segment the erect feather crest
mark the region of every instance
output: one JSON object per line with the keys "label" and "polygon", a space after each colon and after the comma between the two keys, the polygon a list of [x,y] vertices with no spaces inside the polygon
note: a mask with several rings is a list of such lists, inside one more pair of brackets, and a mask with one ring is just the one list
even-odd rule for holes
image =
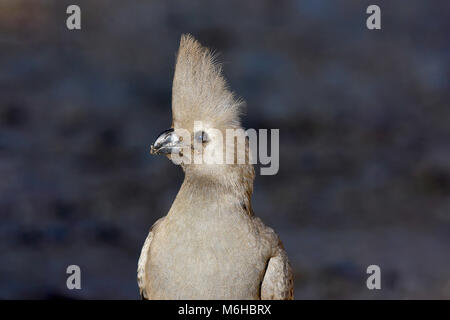
{"label": "erect feather crest", "polygon": [[228,89],[226,81],[223,77],[220,64],[216,62],[215,56],[209,49],[204,47],[190,35],[182,35],[178,52],[173,83],[172,100],[172,111],[173,121],[175,126],[191,126],[194,121],[201,121],[209,123],[219,128],[227,127],[232,128],[240,127],[240,114],[244,103],[240,100],[235,98],[233,93]]}

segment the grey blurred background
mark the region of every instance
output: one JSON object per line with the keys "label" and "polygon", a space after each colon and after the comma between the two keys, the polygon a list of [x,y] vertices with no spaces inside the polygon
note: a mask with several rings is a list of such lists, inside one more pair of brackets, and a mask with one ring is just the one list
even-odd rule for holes
{"label": "grey blurred background", "polygon": [[[247,102],[247,114],[243,122],[247,128],[280,128],[280,170],[277,175],[256,177],[253,202],[255,213],[279,233],[296,273],[296,299],[450,298],[450,108],[449,103],[450,1],[241,1],[64,1],[0,0],[0,298],[139,299],[136,277],[137,258],[150,226],[167,212],[183,179],[182,170],[164,158],[149,156],[149,147],[158,133],[171,124],[171,86],[176,52],[181,33],[191,33],[205,45],[219,51],[231,88]],[[82,11],[82,31],[67,31],[65,21],[68,4],[78,4]],[[366,8],[370,3],[381,6],[383,30],[369,31],[366,27]],[[82,290],[67,291],[65,270],[70,263],[82,267]],[[382,267],[382,290],[369,291],[366,287],[366,267],[372,263]]]}

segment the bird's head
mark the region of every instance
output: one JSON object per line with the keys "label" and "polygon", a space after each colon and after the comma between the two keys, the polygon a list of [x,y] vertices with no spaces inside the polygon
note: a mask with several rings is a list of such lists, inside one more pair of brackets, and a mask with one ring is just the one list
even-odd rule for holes
{"label": "bird's head", "polygon": [[183,35],[180,42],[180,46],[177,56],[172,95],[172,127],[161,134],[151,147],[151,154],[165,154],[174,162],[181,165],[187,174],[191,175],[212,177],[232,173],[238,168],[245,166],[253,168],[249,163],[248,143],[240,123],[240,116],[244,102],[235,98],[233,93],[229,90],[221,72],[221,65],[216,62],[214,56],[209,49],[203,47],[191,35]]}

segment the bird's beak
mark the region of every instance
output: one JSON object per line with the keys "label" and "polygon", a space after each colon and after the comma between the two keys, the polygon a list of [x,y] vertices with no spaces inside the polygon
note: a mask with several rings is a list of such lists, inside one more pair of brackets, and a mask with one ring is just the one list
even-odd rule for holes
{"label": "bird's beak", "polygon": [[166,130],[160,134],[156,140],[151,146],[150,154],[164,154],[166,155],[174,153],[180,153],[182,148],[181,144],[181,140],[175,133],[173,128]]}

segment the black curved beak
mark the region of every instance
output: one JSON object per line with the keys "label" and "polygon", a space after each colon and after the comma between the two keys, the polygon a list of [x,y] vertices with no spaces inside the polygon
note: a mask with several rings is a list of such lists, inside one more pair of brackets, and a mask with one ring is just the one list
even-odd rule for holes
{"label": "black curved beak", "polygon": [[156,155],[163,154],[168,155],[166,154],[179,153],[181,150],[181,146],[180,142],[181,142],[180,138],[176,135],[173,128],[171,128],[162,132],[151,146],[150,153]]}

